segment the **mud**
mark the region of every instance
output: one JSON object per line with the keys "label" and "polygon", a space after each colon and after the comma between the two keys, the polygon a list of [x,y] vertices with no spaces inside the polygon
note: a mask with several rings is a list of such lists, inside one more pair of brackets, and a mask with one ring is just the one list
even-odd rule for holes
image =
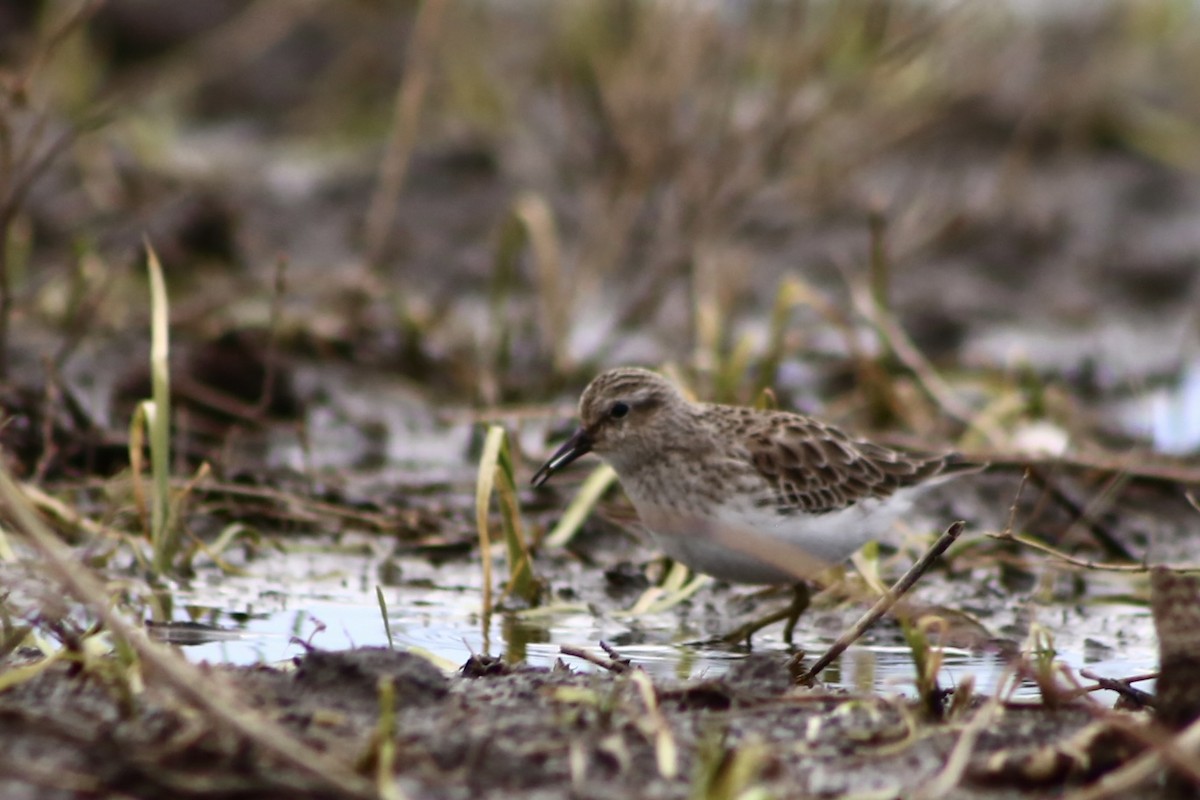
{"label": "mud", "polygon": [[[0,456],[42,518],[104,582],[112,604],[267,719],[365,784],[323,779],[197,705],[98,626],[98,609],[63,590],[25,541],[11,509],[0,506],[0,793],[5,797],[450,797],[1055,796],[1125,767],[1159,735],[1140,708],[1159,654],[1146,565],[1199,565],[1196,371],[1200,360],[1200,153],[1195,14],[1126,1],[1057,12],[915,3],[751,3],[728,9],[657,4],[341,4],[204,3],[190,8],[112,0],[79,11],[44,2],[0,10],[0,239]],[[582,465],[545,491],[526,487],[531,471],[571,429],[574,397],[599,369],[633,363],[665,368],[707,400],[778,403],[901,446],[960,449],[993,468],[930,493],[882,551],[827,582],[789,649],[769,627],[747,647],[712,640],[785,600],[713,581],[668,607],[643,609],[673,581],[618,489],[604,494],[567,547],[544,543],[587,473]],[[149,478],[132,474],[130,417],[150,392],[146,243],[163,262],[170,299],[173,500],[184,545],[164,576],[148,571]],[[483,558],[506,580],[502,550],[480,556],[474,493],[484,428],[505,426],[541,596],[482,612]],[[968,531],[905,600],[808,689],[792,679],[875,601],[874,572],[888,584],[954,519]],[[1189,791],[1157,774],[1137,784],[1139,797]],[[924,671],[913,627],[923,630],[944,662]],[[394,689],[396,716],[381,713],[381,684]]]}
{"label": "mud", "polygon": [[[512,666],[475,658],[453,677],[408,653],[369,649],[331,653],[316,652],[296,659],[295,668],[209,668],[210,679],[233,681],[245,702],[304,742],[369,770],[380,713],[380,681],[394,687],[398,785],[407,797],[691,797],[699,786],[712,793],[754,784],[777,796],[907,795],[938,777],[974,708],[963,707],[960,718],[931,725],[913,703],[898,698],[860,697],[794,687],[785,659],[765,655],[746,658],[720,680],[660,681],[648,692],[627,672],[579,673],[563,662],[548,670]],[[152,690],[125,699],[101,678],[60,665],[0,695],[0,749],[8,755],[0,772],[0,787],[7,797],[69,798],[101,793],[130,796],[219,797],[339,797],[317,778],[278,765],[236,737],[213,728]],[[1097,721],[1081,706],[1048,713],[1034,705],[1007,705],[994,711],[994,720],[972,750],[960,784],[947,798],[1059,797],[1063,787],[1081,783],[1143,749],[1118,735],[1092,738],[1086,733]],[[1085,742],[1079,749],[1063,748],[1063,742]]]}

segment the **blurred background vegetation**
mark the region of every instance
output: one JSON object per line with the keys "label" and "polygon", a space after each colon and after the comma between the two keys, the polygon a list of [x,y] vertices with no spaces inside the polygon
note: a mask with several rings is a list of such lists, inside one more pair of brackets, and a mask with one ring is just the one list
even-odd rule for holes
{"label": "blurred background vegetation", "polygon": [[[143,239],[160,254],[170,294],[176,393],[205,412],[218,433],[231,417],[295,417],[315,390],[292,386],[287,366],[302,361],[399,376],[436,402],[481,407],[570,397],[600,367],[617,363],[668,364],[704,397],[751,402],[771,386],[788,406],[819,407],[862,428],[885,425],[955,436],[973,424],[977,443],[996,443],[1012,421],[1045,418],[1093,440],[1096,404],[1174,378],[1196,353],[1200,247],[1200,26],[1195,3],[1139,0],[1075,3],[760,0],[735,3],[619,2],[420,2],[63,0],[0,5],[0,280],[5,408],[28,417],[26,430],[3,433],[10,453],[56,426],[124,431],[132,399],[145,397],[149,317]],[[71,396],[50,421],[35,413],[50,384]],[[929,381],[949,374],[953,396]]]}

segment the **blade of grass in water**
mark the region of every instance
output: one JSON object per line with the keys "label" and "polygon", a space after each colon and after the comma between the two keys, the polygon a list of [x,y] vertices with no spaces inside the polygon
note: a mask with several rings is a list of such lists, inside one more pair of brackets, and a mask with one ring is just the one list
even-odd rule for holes
{"label": "blade of grass in water", "polygon": [[491,611],[491,571],[489,549],[491,539],[488,523],[488,514],[492,496],[496,495],[505,540],[510,577],[503,593],[516,595],[531,605],[536,603],[540,590],[539,583],[533,574],[523,525],[521,521],[514,471],[505,429],[498,425],[491,425],[487,432],[481,457],[476,496],[476,519],[481,545],[484,575],[484,616]]}
{"label": "blade of grass in water", "polygon": [[496,429],[494,425],[488,432],[480,459],[476,490],[476,523],[479,540],[482,571],[482,613],[485,637],[486,640],[487,622],[492,610],[492,584],[491,540],[488,522],[488,513],[496,476],[496,463],[500,441],[492,435]]}
{"label": "blade of grass in water", "polygon": [[379,606],[384,627],[387,638],[389,650],[395,650],[394,642],[388,614],[386,601],[381,587],[376,585],[376,595]]}
{"label": "blade of grass in water", "polygon": [[146,246],[151,295],[151,312],[152,316],[150,365],[152,389],[152,413],[146,414],[150,435],[151,467],[153,479],[153,491],[151,505],[151,539],[154,553],[153,566],[155,573],[161,575],[170,570],[178,545],[171,513],[169,486],[170,448],[170,390],[169,367],[168,301],[161,265],[152,247],[147,242]]}

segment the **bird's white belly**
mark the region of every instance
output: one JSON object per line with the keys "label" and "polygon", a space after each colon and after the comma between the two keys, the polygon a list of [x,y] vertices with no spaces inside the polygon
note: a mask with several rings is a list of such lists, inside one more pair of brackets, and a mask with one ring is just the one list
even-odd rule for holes
{"label": "bird's white belly", "polygon": [[881,500],[866,500],[842,510],[817,515],[800,513],[782,517],[769,509],[721,506],[710,514],[690,514],[634,502],[657,544],[667,555],[697,571],[732,582],[766,584],[793,582],[811,577],[826,568],[841,562],[868,541],[880,538],[911,505],[909,492],[903,492]]}

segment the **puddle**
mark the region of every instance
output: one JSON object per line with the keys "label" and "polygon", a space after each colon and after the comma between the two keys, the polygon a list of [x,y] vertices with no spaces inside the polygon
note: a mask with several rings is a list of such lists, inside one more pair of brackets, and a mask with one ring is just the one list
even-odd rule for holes
{"label": "puddle", "polygon": [[[631,618],[622,615],[619,602],[594,612],[583,604],[565,604],[528,615],[495,613],[485,642],[479,612],[480,574],[472,561],[434,567],[421,558],[399,559],[403,585],[383,587],[394,645],[399,649],[419,648],[457,668],[473,654],[490,653],[509,661],[549,667],[561,658],[573,669],[587,671],[599,668],[559,652],[563,644],[601,654],[597,643],[604,640],[654,677],[680,679],[721,676],[742,657],[742,653],[701,644],[685,613],[670,611]],[[323,649],[388,645],[375,590],[384,554],[367,547],[355,552],[329,552],[328,541],[292,541],[286,553],[275,553],[248,566],[256,575],[230,577],[214,575],[175,592],[175,621],[215,627],[210,636],[190,626],[169,634],[191,660],[242,665],[283,662],[305,651],[296,638]],[[1157,662],[1148,610],[1141,606],[1105,605],[1105,619],[1123,632],[1148,630],[1150,636],[1123,640],[1119,650],[1071,639],[1070,631],[1080,629],[1065,619],[1058,657],[1077,671],[1084,667],[1107,677],[1124,677],[1152,670]],[[908,647],[891,642],[854,645],[822,675],[828,685],[857,691],[914,694],[914,679]],[[940,683],[952,687],[973,675],[977,692],[990,693],[1006,678],[1005,661],[1000,655],[946,648]],[[832,637],[798,632],[799,644],[814,658],[832,642]],[[787,652],[776,629],[768,629],[755,639],[756,650]],[[1037,689],[1030,683],[1017,689],[1016,698],[1037,699]]]}

